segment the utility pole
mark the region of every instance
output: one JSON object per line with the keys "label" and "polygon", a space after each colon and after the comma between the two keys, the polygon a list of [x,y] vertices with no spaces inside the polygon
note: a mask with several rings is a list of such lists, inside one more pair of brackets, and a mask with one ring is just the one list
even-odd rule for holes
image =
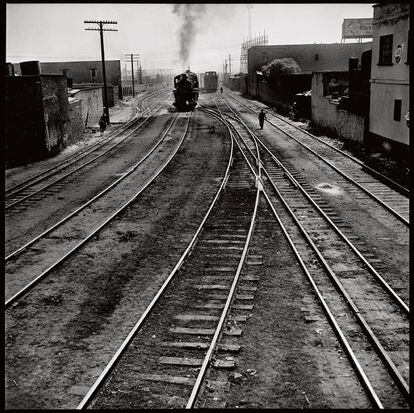
{"label": "utility pole", "polygon": [[138,83],[141,84],[142,84],[142,71],[141,62],[139,62],[139,66],[138,79]]}
{"label": "utility pole", "polygon": [[[134,98],[135,96],[135,87],[134,72],[134,68],[133,63],[136,62],[138,63],[139,61],[139,54],[135,53],[125,54],[125,61],[129,63],[128,57],[129,58],[130,58],[132,74],[132,92]],[[137,63],[137,67],[138,69],[138,65]]]}
{"label": "utility pole", "polygon": [[107,29],[103,28],[103,24],[117,24],[117,21],[108,21],[84,20],[84,24],[98,24],[100,28],[87,28],[84,30],[100,31],[101,50],[102,68],[104,88],[104,103],[103,101],[104,107],[104,112],[108,124],[110,123],[108,103],[107,84],[106,78],[105,61],[104,46],[103,35],[103,31],[119,31],[116,29]]}
{"label": "utility pole", "polygon": [[231,73],[231,56],[229,53],[229,76]]}

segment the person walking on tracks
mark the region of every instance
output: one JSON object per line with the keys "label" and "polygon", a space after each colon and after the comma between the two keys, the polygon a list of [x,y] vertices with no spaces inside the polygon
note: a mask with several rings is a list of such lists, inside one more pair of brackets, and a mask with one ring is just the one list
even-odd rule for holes
{"label": "person walking on tracks", "polygon": [[105,116],[106,115],[102,115],[99,121],[100,133],[101,135],[99,136],[103,136],[104,133],[106,128],[107,124]]}
{"label": "person walking on tracks", "polygon": [[223,87],[220,87],[220,91],[222,95],[223,93]]}
{"label": "person walking on tracks", "polygon": [[264,121],[266,118],[266,116],[263,110],[264,109],[262,109],[258,116],[259,120],[260,129],[263,129]]}

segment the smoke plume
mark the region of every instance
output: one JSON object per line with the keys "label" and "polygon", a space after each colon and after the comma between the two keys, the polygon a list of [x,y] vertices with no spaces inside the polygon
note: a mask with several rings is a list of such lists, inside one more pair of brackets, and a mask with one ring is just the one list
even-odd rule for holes
{"label": "smoke plume", "polygon": [[206,4],[175,4],[173,8],[173,13],[177,15],[180,23],[178,35],[180,47],[179,48],[180,59],[184,67],[188,66],[189,59],[200,22],[206,10]]}

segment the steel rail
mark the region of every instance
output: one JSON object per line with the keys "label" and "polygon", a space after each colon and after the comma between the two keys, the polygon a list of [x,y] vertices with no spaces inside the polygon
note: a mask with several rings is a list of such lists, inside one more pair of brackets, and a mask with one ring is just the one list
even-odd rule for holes
{"label": "steel rail", "polygon": [[328,274],[335,287],[340,293],[349,307],[374,348],[388,370],[407,401],[409,400],[409,389],[405,380],[374,333],[369,325],[361,314],[358,308],[340,281],[335,273],[325,259],[322,254],[309,235],[309,234],[300,222],[278,189],[276,185],[271,179],[267,171],[264,170],[267,178],[288,212],[291,216],[298,228],[317,256],[320,262]]}
{"label": "steel rail", "polygon": [[145,154],[143,158],[125,172],[115,181],[106,188],[77,209],[49,228],[16,250],[5,257],[5,262],[9,261],[9,260],[22,252],[27,248],[32,245],[41,238],[48,234],[60,226],[75,215],[77,214],[93,202],[100,198],[107,192],[115,186],[133,172],[134,172],[136,168],[146,160],[151,154],[161,143],[173,125],[176,120],[177,116],[175,116],[170,123],[167,128],[162,134],[161,137],[149,151]]}
{"label": "steel rail", "polygon": [[[255,140],[254,142],[257,153],[257,157],[253,156],[256,161],[257,165],[256,164],[258,171],[258,175],[256,178],[256,179],[260,179],[261,177],[261,164],[259,147],[257,142]],[[221,115],[223,118],[223,116],[216,101],[213,98],[213,101],[217,109]],[[224,118],[223,119],[224,121]]]}
{"label": "steel rail", "polygon": [[[367,165],[355,157],[328,143],[318,137],[307,131],[297,126],[275,113],[271,113],[275,117],[300,131],[317,140],[321,143],[329,147],[342,155],[347,157],[369,171],[369,172],[378,177],[382,180],[388,183],[390,187],[408,198],[410,195],[410,191],[396,182],[372,168]],[[247,108],[251,111],[256,114],[256,113],[253,109],[243,102],[236,98],[235,98],[233,94],[229,95],[236,101]],[[259,107],[253,103],[254,106]]]}
{"label": "steel rail", "polygon": [[333,222],[317,204],[300,184],[289,172],[280,160],[276,157],[274,155],[254,132],[239,118],[239,121],[254,137],[271,157],[280,168],[282,168],[285,173],[291,181],[304,195],[312,205],[316,208],[319,213],[345,242],[351,249],[354,253],[363,263],[372,276],[379,282],[382,287],[397,304],[402,311],[409,316],[410,311],[409,307],[375,269],[363,255],[343,233]]}
{"label": "steel rail", "polygon": [[[375,269],[363,255],[329,217],[311,197],[297,180],[293,176],[289,174],[288,177],[302,193],[318,212],[328,223],[353,252],[362,262],[372,276],[380,283],[383,288],[397,304],[399,307],[405,314],[409,315],[410,312],[409,307],[393,289]],[[285,167],[276,157],[274,160],[274,155],[269,152],[273,159],[284,171]]]}
{"label": "steel rail", "polygon": [[[344,349],[360,380],[370,399],[376,408],[383,409],[383,406],[374,389],[359,362],[349,343],[335,319],[326,302],[302,259],[286,229],[278,215],[265,190],[262,183],[262,191],[268,203],[288,241],[298,261],[305,273],[321,303],[324,310],[328,317],[330,323],[341,344]],[[304,230],[292,212],[294,220],[299,227]],[[245,155],[236,141],[247,163],[249,163]],[[243,139],[239,132],[236,129],[236,131],[242,141]],[[187,408],[193,407],[193,404],[188,403]],[[312,245],[316,247],[311,240],[307,236],[307,240],[312,242]],[[291,209],[285,204],[289,211]],[[249,168],[253,171],[252,167]],[[307,235],[306,230],[304,233]]]}
{"label": "steel rail", "polygon": [[114,148],[121,144],[123,142],[139,129],[152,118],[157,111],[161,108],[163,104],[161,104],[144,120],[136,127],[118,142],[111,146],[107,149],[101,154],[96,156],[87,162],[81,165],[72,171],[69,172],[52,182],[33,192],[22,198],[21,198],[10,204],[5,206],[5,210],[6,210],[22,202],[55,184],[61,181],[71,175],[87,166],[96,160],[102,157]]}
{"label": "steel rail", "polygon": [[[215,349],[231,304],[233,300],[236,289],[248,250],[250,243],[256,219],[257,212],[260,196],[261,186],[257,185],[256,198],[250,225],[245,244],[229,293],[220,318],[206,355],[205,355],[190,396],[187,402],[186,408],[188,409],[193,408],[205,374],[210,364],[211,358]],[[258,176],[252,168],[238,142],[235,141],[255,177],[257,183]],[[224,119],[222,123],[226,123]]]}
{"label": "steel rail", "polygon": [[[6,198],[12,196],[18,193],[34,184],[39,182],[45,179],[44,175],[51,171],[55,170],[55,172],[49,174],[48,177],[66,168],[76,161],[78,161],[89,154],[95,150],[97,146],[101,147],[109,142],[130,127],[137,120],[137,116],[133,116],[129,121],[112,132],[103,140],[99,141],[85,149],[85,150],[77,154],[70,158],[65,160],[61,163],[43,171],[36,175],[29,178],[10,187],[5,189]],[[140,116],[144,116],[143,112]]]}
{"label": "steel rail", "polygon": [[189,117],[187,126],[184,134],[179,144],[176,149],[157,173],[150,180],[144,187],[139,190],[136,194],[109,217],[86,237],[50,267],[43,272],[27,285],[17,293],[5,302],[5,309],[7,309],[15,302],[30,291],[44,278],[53,270],[57,268],[61,264],[70,256],[91,239],[91,238],[108,224],[126,208],[152,183],[165,168],[180,148],[188,129],[190,123],[191,115]]}
{"label": "steel rail", "polygon": [[[385,350],[373,331],[366,321],[340,281],[315,244],[286,201],[283,197],[275,184],[270,177],[266,169],[263,168],[265,174],[270,183],[302,234],[309,244],[317,256],[319,261],[325,269],[328,275],[335,287],[340,293],[357,320],[372,345],[376,349],[377,353],[397,385],[406,400],[409,401],[409,389],[407,383],[388,354]],[[251,137],[256,140],[256,136],[251,132]],[[253,157],[254,155],[246,144],[247,151],[248,149]],[[237,130],[236,130],[237,133],[243,141],[243,138]]]}
{"label": "steel rail", "polygon": [[[409,227],[410,225],[409,221],[407,220],[391,207],[379,198],[348,175],[342,171],[331,162],[302,142],[298,139],[293,136],[288,132],[284,130],[275,124],[268,120],[266,121],[286,135],[293,139],[298,143],[320,159],[342,176],[360,189],[368,195],[393,215],[400,221],[405,225]],[[228,104],[225,102],[226,106]]]}
{"label": "steel rail", "polygon": [[68,167],[73,163],[86,156],[94,150],[97,146],[105,144],[109,142],[125,130],[132,123],[137,120],[134,118],[127,122],[129,123],[121,126],[115,130],[104,139],[95,143],[87,148],[83,151],[79,152],[72,157],[64,160],[59,164],[51,167],[43,171],[36,175],[32,176],[25,180],[20,182],[15,185],[5,189],[6,198],[12,196],[20,192],[30,186],[46,178],[43,176],[52,171],[55,171],[47,176],[51,176],[59,171]]}
{"label": "steel rail", "polygon": [[360,380],[375,408],[383,409],[384,407],[359,362],[349,343],[337,322],[325,300],[308,270],[286,229],[264,189],[263,193],[287,240],[305,274],[314,290],[329,321],[343,348],[344,349]]}
{"label": "steel rail", "polygon": [[233,155],[233,137],[231,132],[229,129],[231,144],[230,154],[227,167],[221,184],[206,214],[186,249],[169,275],[161,287],[130,332],[97,379],[77,407],[77,410],[81,410],[88,407],[120,359],[123,354],[127,349],[160,298],[184,262],[185,258],[189,255],[205,224],[211,212],[228,181]]}

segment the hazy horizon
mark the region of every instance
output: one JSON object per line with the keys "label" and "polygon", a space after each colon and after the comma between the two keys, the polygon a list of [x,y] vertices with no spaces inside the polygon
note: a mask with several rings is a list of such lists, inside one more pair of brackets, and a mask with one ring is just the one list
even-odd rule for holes
{"label": "hazy horizon", "polygon": [[[116,20],[119,24],[105,26],[119,31],[104,33],[106,59],[124,61],[124,54],[139,52],[143,69],[183,69],[188,64],[196,73],[211,70],[222,71],[223,61],[231,55],[233,73],[239,71],[240,52],[241,42],[248,37],[248,4],[203,4],[179,5],[174,8],[174,4],[6,4],[6,61],[14,63],[27,60],[38,60],[42,62],[88,60],[100,60],[100,45],[99,32],[85,31],[85,27],[97,27],[96,24],[84,24],[84,20]],[[373,15],[372,4],[357,4],[326,3],[322,4],[251,4],[251,31],[253,36],[266,32],[270,44],[336,43],[341,41],[342,22],[344,18],[367,18]]]}

